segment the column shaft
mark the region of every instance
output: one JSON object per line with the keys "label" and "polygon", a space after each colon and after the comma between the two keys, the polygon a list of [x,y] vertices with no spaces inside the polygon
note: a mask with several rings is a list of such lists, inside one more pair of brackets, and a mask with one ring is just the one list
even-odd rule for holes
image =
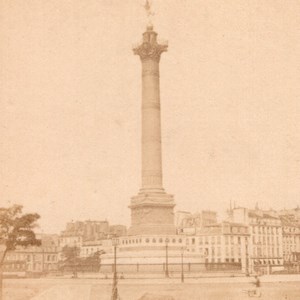
{"label": "column shaft", "polygon": [[161,127],[160,104],[159,70],[159,61],[150,58],[142,60],[142,189],[162,189],[162,164],[161,141]]}

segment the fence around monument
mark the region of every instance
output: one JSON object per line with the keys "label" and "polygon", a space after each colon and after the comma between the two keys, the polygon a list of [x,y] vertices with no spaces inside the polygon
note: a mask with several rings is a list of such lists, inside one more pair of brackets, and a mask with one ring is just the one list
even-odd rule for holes
{"label": "fence around monument", "polygon": [[[168,263],[168,272],[173,273],[180,273],[183,267],[184,274],[192,273],[213,272],[231,272],[233,271],[238,272],[242,270],[241,263],[183,263],[183,265],[180,263]],[[166,272],[166,264],[155,263],[151,264],[117,264],[117,273],[139,273],[158,274]],[[101,264],[99,272],[103,274],[108,274],[113,272],[114,268],[114,264]]]}

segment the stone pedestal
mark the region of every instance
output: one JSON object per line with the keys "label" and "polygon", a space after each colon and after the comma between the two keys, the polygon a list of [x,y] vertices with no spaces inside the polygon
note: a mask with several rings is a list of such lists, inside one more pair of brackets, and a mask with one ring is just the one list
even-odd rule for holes
{"label": "stone pedestal", "polygon": [[174,223],[174,216],[173,209],[175,205],[173,200],[173,196],[165,193],[141,193],[136,196],[132,198],[130,207],[131,209],[131,226],[129,230],[129,235],[151,235],[155,234],[160,235],[173,235],[176,233]]}

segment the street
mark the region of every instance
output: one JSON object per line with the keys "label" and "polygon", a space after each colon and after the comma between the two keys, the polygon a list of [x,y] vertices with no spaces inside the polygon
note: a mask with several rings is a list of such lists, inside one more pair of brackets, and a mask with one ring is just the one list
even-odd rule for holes
{"label": "street", "polygon": [[[245,291],[255,288],[249,281],[240,282],[240,279],[228,278],[228,282],[223,281],[221,282],[209,282],[208,278],[182,284],[174,281],[151,283],[146,283],[142,281],[124,280],[118,283],[118,287],[119,293],[122,300],[137,300],[146,293],[150,293],[173,296],[175,300],[205,299],[208,300],[222,299],[227,300],[236,300],[251,299]],[[111,282],[107,280],[91,279],[44,279],[8,279],[4,281],[5,300],[79,300],[109,300],[111,292]],[[289,300],[300,299],[300,284],[297,280],[293,282],[263,282],[261,288],[262,295],[260,299],[285,300]]]}

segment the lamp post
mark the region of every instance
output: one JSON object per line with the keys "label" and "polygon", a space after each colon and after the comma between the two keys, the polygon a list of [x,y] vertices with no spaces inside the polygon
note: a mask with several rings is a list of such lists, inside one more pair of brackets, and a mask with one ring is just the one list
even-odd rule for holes
{"label": "lamp post", "polygon": [[117,262],[116,264],[117,258],[117,254],[116,256],[118,241],[119,243],[118,239],[114,238],[112,240],[112,244],[114,248],[114,269],[113,280],[112,293],[111,300],[115,300],[119,299],[117,285]]}
{"label": "lamp post", "polygon": [[168,238],[165,240],[166,244],[166,261],[165,276],[167,278],[169,278],[168,262],[168,246],[169,240]]}
{"label": "lamp post", "polygon": [[249,239],[245,238],[245,273],[247,277],[250,275],[249,272],[249,259],[248,244],[248,240]]}
{"label": "lamp post", "polygon": [[181,283],[184,283],[184,272],[183,257],[185,248],[183,247],[181,247]]}

